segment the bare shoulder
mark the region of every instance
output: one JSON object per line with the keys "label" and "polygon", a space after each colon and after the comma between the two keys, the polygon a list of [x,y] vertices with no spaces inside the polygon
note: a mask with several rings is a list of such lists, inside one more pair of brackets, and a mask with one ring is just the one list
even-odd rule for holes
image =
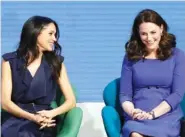
{"label": "bare shoulder", "polygon": [[1,66],[2,66],[2,70],[5,72],[9,70],[10,70],[10,63],[12,60],[17,58],[17,54],[15,51],[13,52],[6,53],[2,55]]}
{"label": "bare shoulder", "polygon": [[11,69],[9,61],[7,61],[3,59],[2,58],[1,65],[2,71],[1,69],[2,72],[2,77],[3,75],[3,74],[7,74],[7,73],[11,72]]}
{"label": "bare shoulder", "polygon": [[9,61],[8,61],[4,59],[1,60],[2,69],[5,67],[10,67],[10,65]]}

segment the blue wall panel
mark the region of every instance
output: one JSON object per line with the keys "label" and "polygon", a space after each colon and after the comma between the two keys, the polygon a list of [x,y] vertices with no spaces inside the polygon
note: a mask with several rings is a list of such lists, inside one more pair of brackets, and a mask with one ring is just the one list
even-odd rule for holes
{"label": "blue wall panel", "polygon": [[78,102],[97,101],[102,101],[102,92],[106,84],[113,79],[119,77],[120,75],[122,60],[124,53],[124,45],[130,36],[131,26],[136,15],[141,9],[150,8],[155,10],[162,15],[169,25],[170,29],[170,32],[174,33],[177,37],[177,46],[185,51],[185,2],[126,2],[122,1],[118,2],[86,2],[88,1],[80,2],[66,2],[62,1],[54,2],[10,2],[2,2],[2,54],[8,52],[15,50],[19,39],[23,23],[31,16],[36,15],[48,16],[57,21],[61,32],[60,43],[64,49],[62,53],[65,57],[65,62],[70,80],[76,87],[78,90],[79,94]]}

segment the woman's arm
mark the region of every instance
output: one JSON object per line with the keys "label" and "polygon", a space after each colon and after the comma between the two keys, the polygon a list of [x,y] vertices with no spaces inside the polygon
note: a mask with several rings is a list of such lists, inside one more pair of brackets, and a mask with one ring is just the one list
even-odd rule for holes
{"label": "woman's arm", "polygon": [[158,106],[154,108],[151,112],[153,111],[155,118],[157,118],[169,112],[171,109],[170,105],[165,101],[162,101]]}
{"label": "woman's arm", "polygon": [[172,111],[178,107],[182,100],[185,92],[185,53],[178,49],[175,52],[175,67],[173,73],[173,78],[171,90],[171,94],[155,108],[152,110],[154,113],[155,117],[159,117],[169,112],[170,111]]}
{"label": "woman's arm", "polygon": [[126,101],[122,103],[122,107],[125,112],[131,117],[133,117],[133,112],[135,108],[134,109],[134,104],[133,103],[129,101]]}
{"label": "woman's arm", "polygon": [[12,92],[12,77],[10,65],[8,61],[6,61],[2,60],[2,67],[1,78],[2,76],[1,81],[1,97],[2,95],[1,102],[2,108],[6,111],[16,116],[17,117],[19,117],[34,121],[35,119],[35,118],[34,114],[28,113],[30,112],[25,111],[19,107],[13,102],[12,102],[11,98]]}
{"label": "woman's arm", "polygon": [[123,61],[121,74],[120,83],[120,88],[119,97],[121,105],[123,109],[126,113],[132,117],[132,115],[134,108],[134,104],[132,102],[133,91],[132,84],[132,63],[128,60],[127,56],[125,56]]}
{"label": "woman's arm", "polygon": [[60,106],[52,110],[52,111],[55,117],[56,116],[60,114],[62,114],[69,111],[71,109],[76,106],[76,100],[74,95],[73,90],[70,83],[68,78],[66,69],[64,64],[62,63],[61,71],[60,76],[58,80],[58,83],[63,95],[64,95],[65,99],[65,102]]}

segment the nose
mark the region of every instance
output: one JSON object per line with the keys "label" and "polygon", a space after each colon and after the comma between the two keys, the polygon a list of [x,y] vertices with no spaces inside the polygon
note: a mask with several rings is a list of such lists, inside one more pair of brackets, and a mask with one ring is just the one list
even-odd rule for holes
{"label": "nose", "polygon": [[147,40],[150,41],[152,40],[152,36],[149,34],[148,33]]}
{"label": "nose", "polygon": [[53,37],[53,41],[56,42],[56,38],[54,34]]}

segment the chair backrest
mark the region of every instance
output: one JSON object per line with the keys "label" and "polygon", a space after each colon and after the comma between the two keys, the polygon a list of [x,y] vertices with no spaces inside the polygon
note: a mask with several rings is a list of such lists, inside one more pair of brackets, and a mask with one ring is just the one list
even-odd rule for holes
{"label": "chair backrest", "polygon": [[119,100],[119,96],[120,82],[120,78],[118,78],[114,80],[109,83],[108,84],[104,89],[103,93],[103,97],[104,101],[107,106],[111,106],[115,108],[120,115],[122,110],[121,109],[121,108]]}
{"label": "chair backrest", "polygon": [[[64,96],[63,96],[61,91],[58,85],[57,84],[56,93],[56,99],[52,101],[50,106],[53,108],[55,108],[59,106],[64,103],[65,100]],[[75,88],[73,87],[75,86],[72,86],[73,92],[75,96],[76,100],[77,100],[77,93]]]}
{"label": "chair backrest", "polygon": [[181,107],[183,111],[185,117],[185,94],[184,97],[181,103]]}
{"label": "chair backrest", "polygon": [[[63,95],[62,94],[61,90],[60,90],[59,86],[57,86],[56,95],[56,102],[58,106],[59,106],[64,103],[65,99]],[[76,89],[72,84],[72,89],[76,99],[77,101],[77,94]]]}

